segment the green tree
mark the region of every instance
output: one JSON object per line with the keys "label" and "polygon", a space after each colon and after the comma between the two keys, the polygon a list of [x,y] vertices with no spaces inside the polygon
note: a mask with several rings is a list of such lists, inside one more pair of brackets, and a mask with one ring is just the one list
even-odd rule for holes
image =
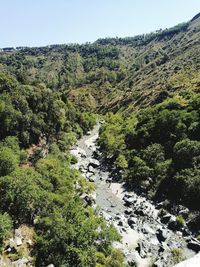
{"label": "green tree", "polygon": [[19,163],[19,159],[14,153],[14,151],[9,148],[5,147],[6,148],[0,148],[0,176],[5,176],[9,174],[14,171],[17,167]]}

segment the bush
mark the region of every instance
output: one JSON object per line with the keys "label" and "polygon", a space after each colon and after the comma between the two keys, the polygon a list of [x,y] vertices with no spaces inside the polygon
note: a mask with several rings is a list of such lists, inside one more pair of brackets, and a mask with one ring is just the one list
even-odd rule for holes
{"label": "bush", "polygon": [[8,238],[11,233],[12,227],[12,221],[10,217],[7,213],[3,213],[5,214],[0,214],[0,250],[2,249],[3,241]]}
{"label": "bush", "polygon": [[176,218],[176,221],[179,226],[182,227],[185,225],[185,220],[182,215],[178,215]]}
{"label": "bush", "polygon": [[172,256],[172,260],[174,263],[175,264],[180,262],[184,260],[185,258],[183,255],[183,251],[177,248],[173,248],[171,251]]}
{"label": "bush", "polygon": [[9,174],[14,171],[17,167],[19,163],[19,159],[16,154],[15,155],[12,149],[5,147],[0,149],[0,176],[5,176]]}

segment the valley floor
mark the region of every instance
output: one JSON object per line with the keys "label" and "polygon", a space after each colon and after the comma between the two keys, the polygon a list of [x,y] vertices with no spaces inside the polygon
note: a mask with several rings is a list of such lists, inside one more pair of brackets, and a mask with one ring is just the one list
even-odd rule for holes
{"label": "valley floor", "polygon": [[[122,183],[112,182],[111,173],[107,170],[106,166],[101,163],[100,153],[96,144],[100,125],[98,123],[91,133],[90,133],[79,140],[76,146],[71,149],[71,153],[77,157],[78,161],[73,167],[79,169],[86,178],[88,180],[95,183],[96,189],[92,197],[94,198],[95,202],[94,206],[107,221],[110,224],[114,224],[114,225],[122,236],[122,240],[113,244],[116,247],[121,249],[124,253],[126,262],[137,262],[137,266],[142,267],[154,266],[165,267],[174,266],[177,262],[191,257],[195,255],[194,251],[188,248],[188,244],[193,241],[190,236],[184,237],[181,231],[173,231],[169,229],[166,223],[162,223],[158,215],[159,211],[151,201],[133,192],[127,192]],[[168,214],[169,219],[173,221],[174,215]],[[95,155],[99,156],[97,161]]]}

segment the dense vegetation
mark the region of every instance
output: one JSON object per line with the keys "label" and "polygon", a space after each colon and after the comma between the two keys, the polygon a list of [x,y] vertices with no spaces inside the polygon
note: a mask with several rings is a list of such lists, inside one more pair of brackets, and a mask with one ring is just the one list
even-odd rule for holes
{"label": "dense vegetation", "polygon": [[52,262],[56,266],[99,266],[108,266],[112,259],[112,253],[119,255],[119,264],[123,263],[123,256],[118,251],[112,250],[111,244],[113,240],[120,240],[114,228],[107,226],[103,219],[97,215],[93,209],[86,207],[80,197],[82,193],[90,193],[94,188],[90,183],[86,182],[79,172],[71,169],[70,164],[75,160],[69,153],[70,146],[84,133],[91,129],[95,123],[95,116],[87,112],[78,111],[70,101],[62,99],[59,93],[48,88],[44,85],[40,86],[26,85],[22,84],[10,75],[0,73],[0,115],[1,121],[0,140],[0,247],[3,252],[5,248],[4,240],[12,236],[12,230],[24,224],[34,228],[35,234],[35,245],[31,255],[35,258],[35,266],[46,266]]}
{"label": "dense vegetation", "polygon": [[86,207],[80,197],[82,193],[90,193],[94,188],[80,176],[78,172],[69,167],[76,160],[69,154],[69,148],[84,134],[95,125],[96,118],[95,113],[107,113],[106,122],[101,129],[99,143],[105,157],[114,167],[130,188],[137,188],[144,191],[153,199],[168,198],[179,203],[183,203],[193,209],[199,209],[200,195],[200,51],[199,47],[200,33],[200,20],[199,16],[191,21],[172,28],[130,38],[114,38],[100,39],[92,44],[55,45],[35,48],[21,47],[16,50],[0,51],[0,224],[0,250],[5,253],[5,240],[12,236],[12,231],[23,224],[34,229],[34,247],[31,252],[37,266],[46,266],[51,263],[57,266],[70,266],[123,267],[123,256],[121,252],[113,249],[111,245],[113,240],[120,240],[113,226],[108,227],[91,207]]}
{"label": "dense vegetation", "polygon": [[138,187],[149,193],[151,197],[167,197],[189,206],[190,208],[199,209],[200,193],[200,181],[199,177],[200,169],[199,161],[200,157],[200,137],[199,133],[200,119],[200,94],[189,94],[180,95],[175,98],[165,101],[161,104],[143,110],[127,118],[119,114],[108,114],[106,123],[101,129],[99,143],[106,157],[110,159],[118,170],[121,170],[126,181],[131,187]]}

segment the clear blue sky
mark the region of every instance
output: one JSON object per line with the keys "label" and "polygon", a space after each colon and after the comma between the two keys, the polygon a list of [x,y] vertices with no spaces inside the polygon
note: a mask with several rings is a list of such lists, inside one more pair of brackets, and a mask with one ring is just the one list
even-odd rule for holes
{"label": "clear blue sky", "polygon": [[200,12],[200,0],[0,0],[0,47],[13,46],[38,46],[61,43],[83,43],[88,41],[92,42],[99,38],[108,37],[117,37],[133,36],[138,34],[147,33],[162,28],[170,27],[182,22],[187,21]]}

